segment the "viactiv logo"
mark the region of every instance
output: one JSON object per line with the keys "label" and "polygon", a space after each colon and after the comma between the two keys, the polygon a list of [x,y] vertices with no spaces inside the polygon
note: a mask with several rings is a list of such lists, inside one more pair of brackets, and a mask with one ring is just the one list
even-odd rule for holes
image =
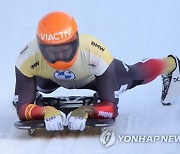
{"label": "viactiv logo", "polygon": [[49,41],[53,40],[54,41],[60,41],[66,38],[72,37],[71,36],[72,30],[73,29],[69,28],[66,30],[62,31],[51,34],[41,33],[41,35],[40,35],[42,40]]}
{"label": "viactiv logo", "polygon": [[111,146],[115,143],[116,139],[114,130],[109,130],[111,131],[106,130],[102,132],[100,136],[100,142],[103,146],[107,148]]}

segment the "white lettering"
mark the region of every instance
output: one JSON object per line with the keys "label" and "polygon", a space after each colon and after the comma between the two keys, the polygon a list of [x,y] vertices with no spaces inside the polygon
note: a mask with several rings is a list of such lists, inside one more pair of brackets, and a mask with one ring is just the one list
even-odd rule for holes
{"label": "white lettering", "polygon": [[180,136],[175,136],[175,140],[176,144],[178,142],[180,142]]}
{"label": "white lettering", "polygon": [[42,34],[41,32],[41,39],[44,40],[44,39],[46,35],[47,34]]}
{"label": "white lettering", "polygon": [[162,142],[163,142],[167,143],[168,141],[168,136],[162,136],[161,141]]}
{"label": "white lettering", "polygon": [[64,32],[59,32],[59,36],[60,35],[62,39],[64,38],[63,33]]}
{"label": "white lettering", "polygon": [[127,135],[124,137],[124,142],[129,143],[127,142],[131,142],[131,136]]}
{"label": "white lettering", "polygon": [[160,137],[156,135],[154,137],[154,142],[159,141]]}
{"label": "white lettering", "polygon": [[156,135],[155,136],[151,135],[146,136],[144,135],[120,135],[118,136],[119,142],[124,142],[129,143],[127,142],[141,143],[139,142],[144,143],[149,143],[147,142],[153,143],[157,142],[172,143],[180,143],[180,137],[179,135],[175,136],[177,135],[160,135],[162,136]]}
{"label": "white lettering", "polygon": [[56,33],[54,35],[54,39],[56,40],[60,40],[59,39],[58,35],[60,34]]}
{"label": "white lettering", "polygon": [[111,117],[114,115],[110,112],[99,111],[99,116],[101,116],[106,118],[107,117],[111,118]]}
{"label": "white lettering", "polygon": [[47,34],[41,33],[41,39],[47,41],[54,40],[59,41],[57,40],[61,40],[70,36],[71,36],[71,33],[72,29],[70,28],[66,30],[61,32],[57,32],[53,34]]}
{"label": "white lettering", "polygon": [[50,40],[54,40],[54,38],[51,33],[48,38],[48,42]]}
{"label": "white lettering", "polygon": [[174,139],[174,136],[170,135],[168,141],[168,143],[172,143]]}
{"label": "white lettering", "polygon": [[146,136],[139,136],[139,142],[145,142],[146,140]]}
{"label": "white lettering", "polygon": [[138,136],[134,136],[133,134],[132,138],[132,142],[138,142],[139,138]]}
{"label": "white lettering", "polygon": [[[146,142],[152,142],[153,141],[152,136],[148,136],[146,140]],[[143,140],[143,142],[144,142],[144,141]]]}
{"label": "white lettering", "polygon": [[125,136],[120,136],[119,134],[118,139],[119,137],[119,142],[122,142],[124,137]]}

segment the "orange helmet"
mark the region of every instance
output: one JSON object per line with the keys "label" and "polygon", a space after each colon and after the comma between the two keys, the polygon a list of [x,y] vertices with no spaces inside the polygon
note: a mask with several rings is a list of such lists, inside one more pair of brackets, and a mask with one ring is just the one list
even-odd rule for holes
{"label": "orange helmet", "polygon": [[78,52],[79,48],[79,40],[77,26],[75,20],[69,15],[63,12],[52,12],[43,17],[39,22],[37,30],[37,41],[41,52],[43,56],[47,62],[50,66],[57,70],[64,70],[69,68],[74,64],[77,59]]}

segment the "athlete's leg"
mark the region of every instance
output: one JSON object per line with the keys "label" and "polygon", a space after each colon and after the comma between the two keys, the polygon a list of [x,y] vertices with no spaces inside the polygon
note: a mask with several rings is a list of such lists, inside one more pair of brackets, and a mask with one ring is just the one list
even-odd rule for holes
{"label": "athlete's leg", "polygon": [[[171,72],[176,66],[176,64],[173,58],[171,57],[167,57],[169,58],[161,59],[148,59],[141,62],[139,62],[133,65],[128,65],[116,59],[115,62],[115,66],[118,83],[122,83],[122,79],[127,85],[128,83],[128,89],[135,87],[135,86],[148,83],[153,80],[158,76],[162,74],[167,72]],[[123,65],[124,67],[121,66]]]}
{"label": "athlete's leg", "polygon": [[90,83],[78,89],[89,89],[97,91],[99,95],[100,95],[102,100],[107,100],[113,102],[119,102],[113,98],[118,98],[119,94],[138,85],[144,84],[149,82],[156,78],[159,75],[165,72],[171,71],[174,67],[172,67],[174,64],[174,60],[170,58],[166,58],[168,59],[151,59],[141,62],[139,62],[133,65],[128,65],[119,60],[115,59],[113,61],[104,73],[100,76]]}
{"label": "athlete's leg", "polygon": [[[104,74],[99,77],[98,81],[97,82],[97,78],[93,81],[86,85],[78,89],[89,89],[97,91],[102,95],[103,95],[103,101],[105,97],[105,100],[110,100],[114,102],[118,102],[114,100],[115,94],[117,94],[117,98],[120,93],[121,93],[138,85],[144,84],[149,82],[165,71],[169,69],[165,69],[166,62],[166,58],[165,60],[152,59],[141,62],[139,62],[133,65],[128,65],[119,60],[115,59],[114,59],[112,63],[108,68]],[[112,85],[109,84],[114,84]]]}
{"label": "athlete's leg", "polygon": [[171,57],[167,57],[169,58],[159,59],[148,59],[144,61],[136,63],[136,64],[130,66],[130,67],[134,73],[133,74],[133,78],[135,79],[139,79],[139,78],[143,80],[143,83],[141,84],[145,84],[150,82],[156,78],[156,77],[165,73],[166,73],[170,72],[174,70],[176,66],[175,60]]}

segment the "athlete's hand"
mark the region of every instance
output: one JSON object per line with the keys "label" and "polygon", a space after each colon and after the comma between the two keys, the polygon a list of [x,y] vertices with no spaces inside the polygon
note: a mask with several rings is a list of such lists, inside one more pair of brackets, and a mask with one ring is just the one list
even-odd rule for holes
{"label": "athlete's hand", "polygon": [[88,113],[91,112],[91,109],[85,106],[82,106],[77,109],[69,113],[67,117],[66,122],[68,126],[69,129],[72,130],[78,130],[82,131],[84,130],[86,126],[86,122],[88,118]]}
{"label": "athlete's hand", "polygon": [[50,131],[54,131],[63,130],[64,128],[64,127],[66,120],[66,115],[62,112],[58,110],[53,107],[49,106],[47,106],[45,110],[44,120],[46,128],[46,130]]}

